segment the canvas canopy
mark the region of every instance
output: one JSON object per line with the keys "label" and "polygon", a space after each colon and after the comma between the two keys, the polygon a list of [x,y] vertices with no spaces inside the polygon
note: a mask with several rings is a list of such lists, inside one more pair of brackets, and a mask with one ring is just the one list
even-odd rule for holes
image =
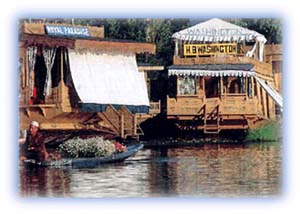
{"label": "canvas canopy", "polygon": [[98,107],[98,105],[109,104],[120,106],[123,105],[137,107],[148,107],[149,103],[146,85],[143,73],[138,71],[138,70],[134,53],[109,52],[82,52],[71,50],[69,50],[70,69],[75,88],[79,97],[84,104],[89,104],[89,107]]}
{"label": "canvas canopy", "polygon": [[184,42],[232,42],[240,43],[245,41],[246,42],[255,42],[253,49],[247,53],[247,56],[252,57],[258,45],[259,51],[259,60],[263,62],[263,51],[264,45],[267,41],[265,37],[261,34],[255,31],[247,29],[231,23],[222,20],[217,18],[209,20],[185,29],[178,32],[172,35],[172,38]]}
{"label": "canvas canopy", "polygon": [[214,18],[191,27],[187,28],[176,33],[172,35],[172,38],[185,41],[213,42],[240,42],[244,41],[251,42],[256,41],[257,36],[261,39],[266,41],[265,37],[257,32],[222,20],[217,18]]}
{"label": "canvas canopy", "polygon": [[255,78],[257,81],[264,89],[271,98],[280,106],[281,110],[282,113],[283,105],[283,101],[282,97],[273,87],[269,85],[267,81],[264,80],[259,78],[260,77],[255,76]]}

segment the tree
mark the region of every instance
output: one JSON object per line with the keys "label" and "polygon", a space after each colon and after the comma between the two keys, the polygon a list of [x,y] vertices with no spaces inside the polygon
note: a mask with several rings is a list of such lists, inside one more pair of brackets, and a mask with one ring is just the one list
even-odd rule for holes
{"label": "tree", "polygon": [[282,42],[282,24],[280,19],[262,18],[264,19],[229,19],[228,21],[232,22],[234,24],[253,30],[257,31],[257,32],[262,34],[266,37],[268,45],[269,44],[273,44],[271,43],[277,44]]}

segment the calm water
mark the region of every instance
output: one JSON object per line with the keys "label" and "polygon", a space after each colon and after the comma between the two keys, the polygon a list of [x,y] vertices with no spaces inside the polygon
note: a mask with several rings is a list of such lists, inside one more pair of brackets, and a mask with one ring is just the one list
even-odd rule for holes
{"label": "calm water", "polygon": [[45,168],[33,169],[19,168],[19,187],[20,195],[24,197],[170,197],[192,196],[201,197],[266,197],[279,195],[281,191],[281,145],[278,143],[262,143],[260,144],[232,145],[205,145],[201,147],[179,148],[145,149],[137,153],[136,156],[129,159],[122,163],[105,165],[100,168],[88,169],[51,169]]}

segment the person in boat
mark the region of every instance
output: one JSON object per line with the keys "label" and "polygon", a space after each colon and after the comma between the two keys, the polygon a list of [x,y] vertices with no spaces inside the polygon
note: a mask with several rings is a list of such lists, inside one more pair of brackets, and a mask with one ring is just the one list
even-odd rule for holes
{"label": "person in boat", "polygon": [[49,155],[46,149],[44,141],[44,137],[42,135],[39,131],[39,123],[36,121],[32,121],[30,124],[28,134],[25,139],[21,139],[19,140],[20,148],[20,159],[23,160],[28,159],[32,159],[36,160],[40,162],[46,160],[48,160],[49,156]]}

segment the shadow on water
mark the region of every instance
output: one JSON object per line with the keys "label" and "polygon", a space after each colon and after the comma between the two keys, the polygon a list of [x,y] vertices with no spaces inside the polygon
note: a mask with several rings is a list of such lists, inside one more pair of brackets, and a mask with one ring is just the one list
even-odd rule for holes
{"label": "shadow on water", "polygon": [[183,196],[204,197],[271,197],[279,195],[281,191],[281,142],[269,142],[264,143],[222,144],[205,144],[200,147],[179,147],[175,148],[163,147],[158,148],[144,149],[124,162],[116,164],[110,164],[104,165],[98,168],[88,169],[57,169],[43,168],[29,169],[20,167],[19,172],[19,183],[20,195],[26,197],[140,197],[179,197]]}

